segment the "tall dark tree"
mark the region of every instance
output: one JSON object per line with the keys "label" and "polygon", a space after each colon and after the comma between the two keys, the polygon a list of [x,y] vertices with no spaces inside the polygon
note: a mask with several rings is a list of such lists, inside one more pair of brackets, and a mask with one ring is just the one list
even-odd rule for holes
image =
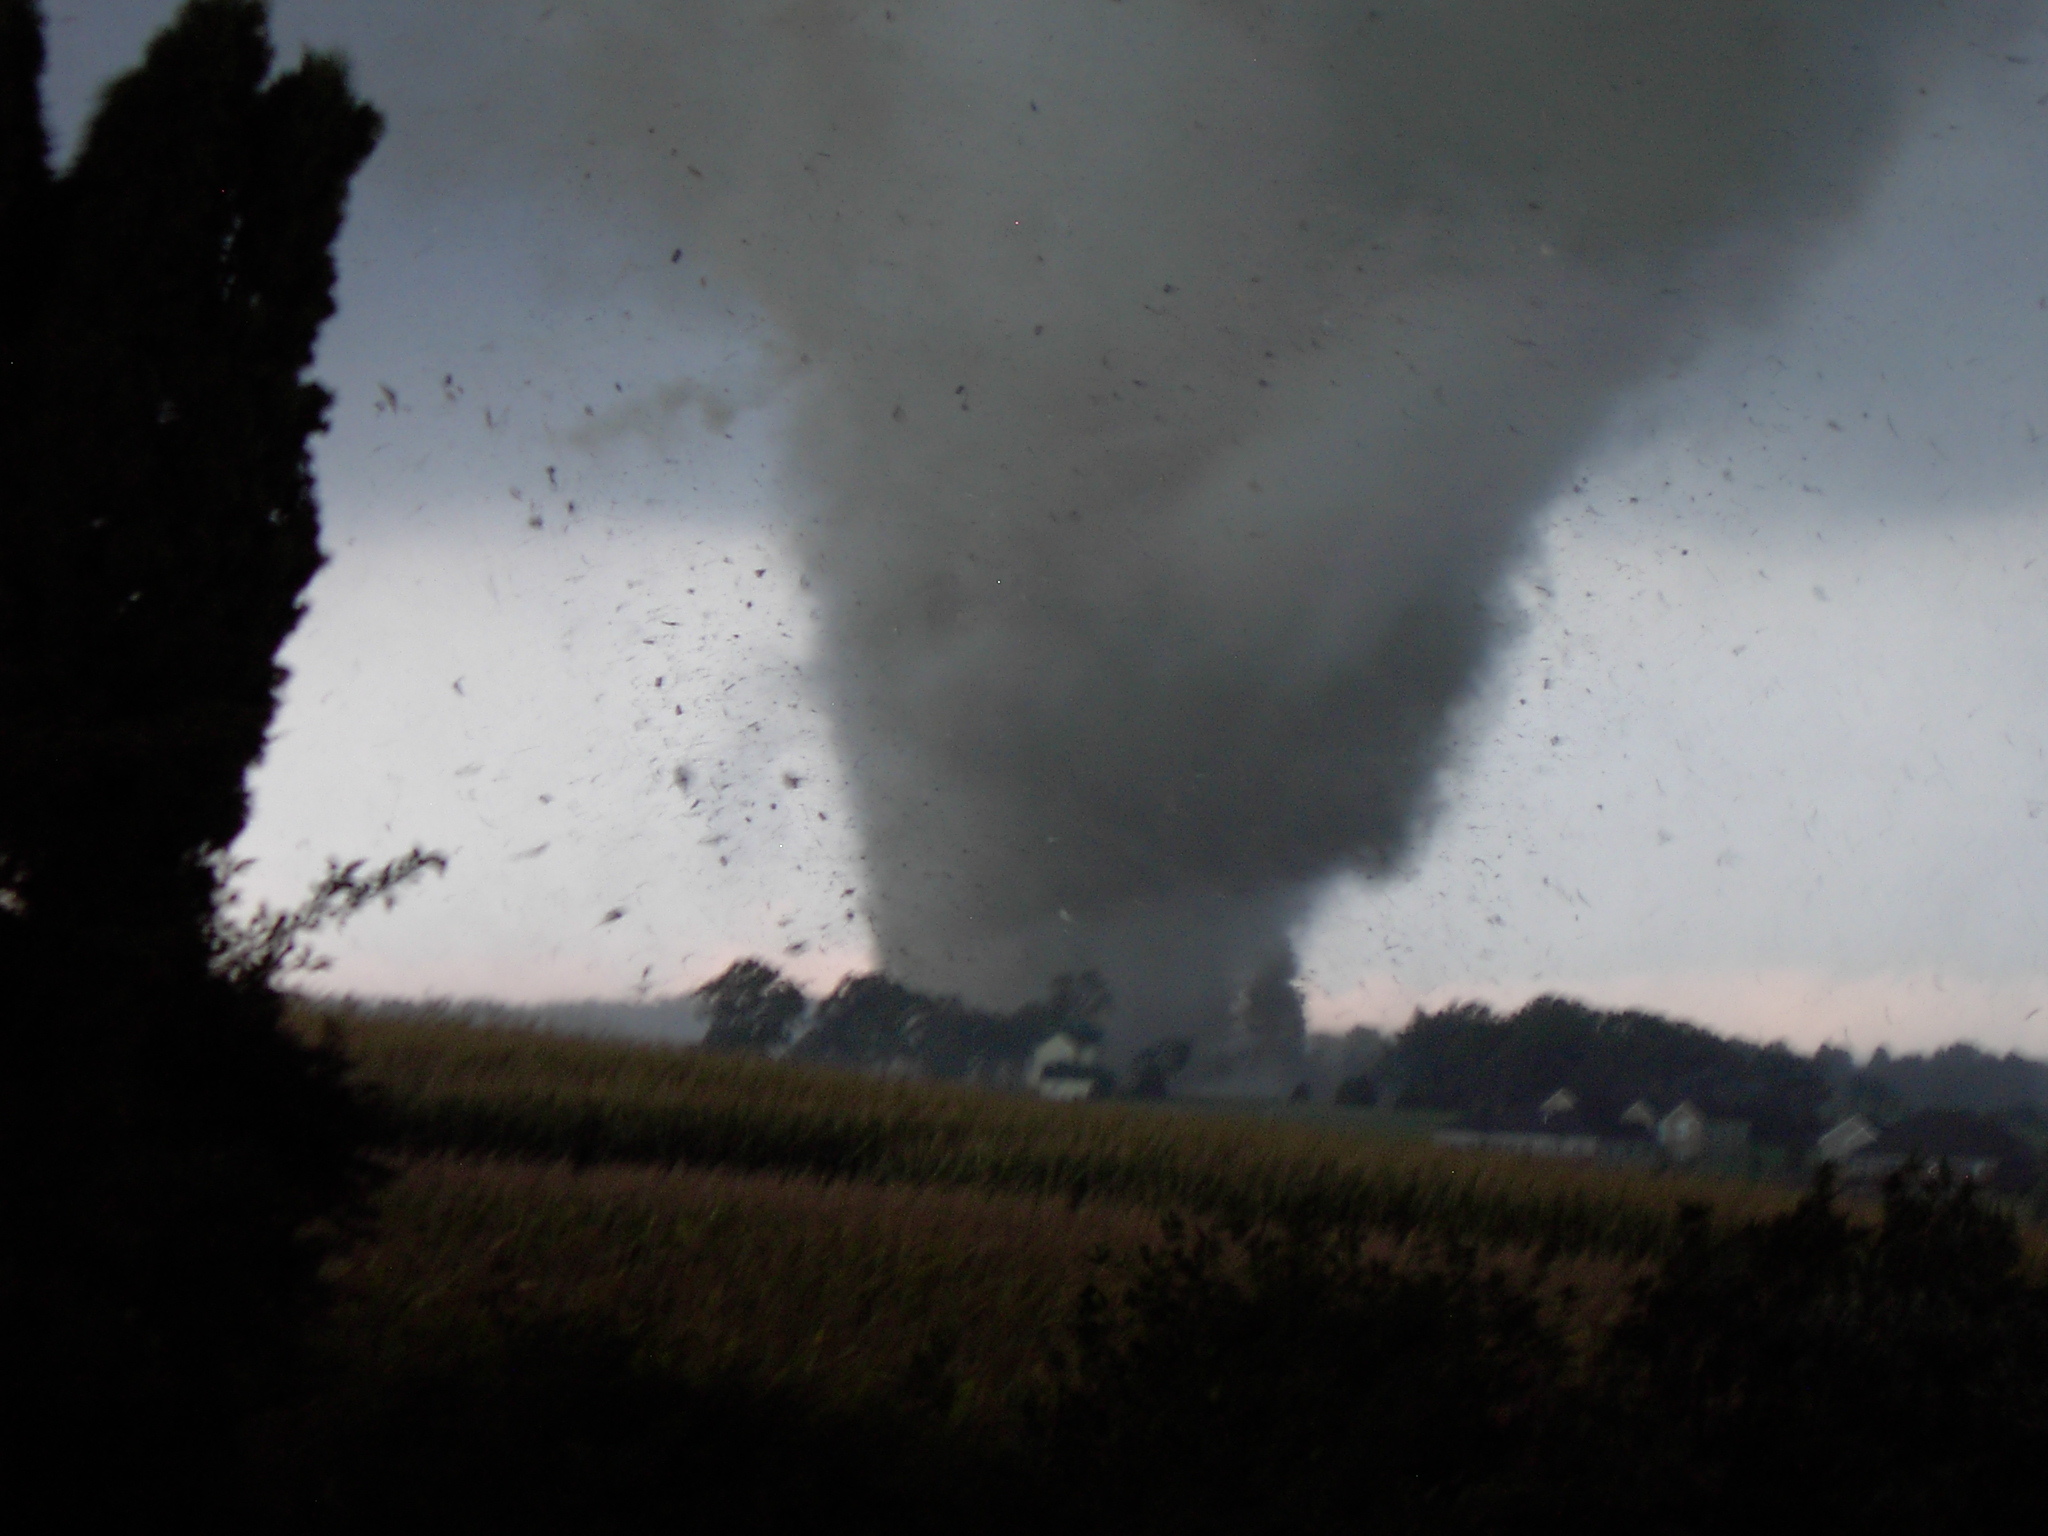
{"label": "tall dark tree", "polygon": [[804,1059],[844,1066],[873,1066],[916,1057],[920,1025],[941,1006],[941,1000],[919,993],[878,972],[846,977],[818,1006],[814,1028],[798,1043],[797,1052]]}
{"label": "tall dark tree", "polygon": [[1290,1054],[1298,1052],[1307,1033],[1304,1000],[1295,980],[1295,963],[1291,954],[1284,954],[1267,963],[1246,986],[1240,1002],[1240,1012],[1245,1028],[1264,1049]]}
{"label": "tall dark tree", "polygon": [[[321,559],[307,439],[322,428],[330,396],[303,377],[334,300],[331,254],[349,183],[380,131],[337,59],[313,56],[274,78],[265,9],[257,0],[190,0],[134,71],[110,86],[70,168],[52,171],[40,114],[41,18],[32,0],[0,0],[0,739],[0,989],[7,1068],[0,1090],[0,1297],[13,1448],[49,1470],[122,1446],[126,1476],[159,1496],[265,1387],[314,1292],[319,1224],[346,1210],[366,1178],[355,1115],[332,1057],[288,1037],[266,975],[226,975],[213,963],[222,858],[246,821],[245,771],[261,754],[283,675],[275,660]],[[74,1484],[84,1494],[116,1486],[102,1477]]]}
{"label": "tall dark tree", "polygon": [[704,1043],[708,1049],[765,1055],[788,1044],[794,1023],[801,1017],[805,1004],[804,993],[767,963],[753,958],[738,961],[698,991],[697,997],[711,1015]]}

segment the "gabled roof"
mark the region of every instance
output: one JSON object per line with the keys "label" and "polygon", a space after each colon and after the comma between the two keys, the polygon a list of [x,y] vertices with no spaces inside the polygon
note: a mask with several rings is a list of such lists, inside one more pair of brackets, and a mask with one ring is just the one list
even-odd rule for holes
{"label": "gabled roof", "polygon": [[1817,1140],[1816,1149],[1823,1160],[1835,1160],[1855,1155],[1879,1140],[1879,1132],[1863,1115],[1851,1115],[1826,1131]]}

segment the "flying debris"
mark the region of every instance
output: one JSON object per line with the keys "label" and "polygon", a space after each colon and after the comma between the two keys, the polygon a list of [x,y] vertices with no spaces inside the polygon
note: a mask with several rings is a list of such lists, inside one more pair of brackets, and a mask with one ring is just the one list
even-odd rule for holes
{"label": "flying debris", "polygon": [[[693,252],[746,285],[802,374],[789,479],[795,549],[817,590],[820,672],[867,847],[865,902],[887,970],[913,986],[1011,1007],[1059,974],[1099,968],[1115,990],[1117,1046],[1230,1035],[1250,994],[1284,1014],[1291,932],[1331,877],[1398,871],[1428,828],[1457,710],[1517,625],[1502,589],[1536,512],[1570,484],[1619,405],[1727,326],[1764,312],[1855,218],[1899,134],[1944,10],[1912,0],[1612,0],[1385,4],[1363,28],[1354,7],[1048,2],[1024,32],[998,0],[961,0],[894,27],[858,7],[807,9],[801,50],[764,29],[761,61],[723,56],[692,79],[710,119],[747,123],[722,141],[715,186],[662,161],[646,199],[693,230]],[[1021,133],[1016,100],[1059,104]]]}

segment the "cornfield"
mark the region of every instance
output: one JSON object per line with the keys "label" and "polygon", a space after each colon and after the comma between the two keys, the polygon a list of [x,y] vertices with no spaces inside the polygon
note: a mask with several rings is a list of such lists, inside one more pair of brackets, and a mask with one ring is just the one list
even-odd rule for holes
{"label": "cornfield", "polygon": [[306,1005],[300,1026],[333,1033],[382,1102],[391,1146],[406,1153],[723,1169],[1125,1206],[1223,1219],[1271,1219],[1445,1238],[1480,1245],[1640,1260],[1663,1251],[1681,1203],[1704,1203],[1729,1220],[1781,1210],[1793,1199],[1788,1189],[1443,1149],[1424,1143],[1116,1103],[1060,1105],[960,1085],[891,1082],[831,1069],[497,1028],[452,1027]]}

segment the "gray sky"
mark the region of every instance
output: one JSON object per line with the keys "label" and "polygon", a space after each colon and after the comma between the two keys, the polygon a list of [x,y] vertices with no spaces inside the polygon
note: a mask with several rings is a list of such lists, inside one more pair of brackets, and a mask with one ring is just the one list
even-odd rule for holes
{"label": "gray sky", "polygon": [[[1434,834],[1400,875],[1335,881],[1297,934],[1318,1023],[1398,1022],[1416,1002],[1552,990],[1669,1010],[1755,1036],[1917,1046],[1957,1036],[2048,1055],[2048,602],[2048,29],[2032,17],[1934,72],[1856,225],[1772,316],[1719,327],[1676,375],[1640,392],[1541,521],[1510,590],[1526,626],[1460,716]],[[452,853],[450,873],[327,942],[334,988],[530,998],[674,991],[742,952],[766,953],[817,984],[869,959],[860,825],[819,689],[818,621],[781,449],[793,415],[786,337],[682,228],[631,199],[617,144],[572,141],[576,113],[529,95],[553,67],[539,5],[278,4],[281,53],[305,39],[344,46],[389,130],[357,186],[341,251],[341,304],[316,368],[338,399],[318,460],[330,560],[285,659],[294,672],[243,844],[249,899],[292,900],[332,854],[380,860],[418,841]],[[50,0],[51,112],[66,143],[99,80],[132,62],[171,4]]]}

